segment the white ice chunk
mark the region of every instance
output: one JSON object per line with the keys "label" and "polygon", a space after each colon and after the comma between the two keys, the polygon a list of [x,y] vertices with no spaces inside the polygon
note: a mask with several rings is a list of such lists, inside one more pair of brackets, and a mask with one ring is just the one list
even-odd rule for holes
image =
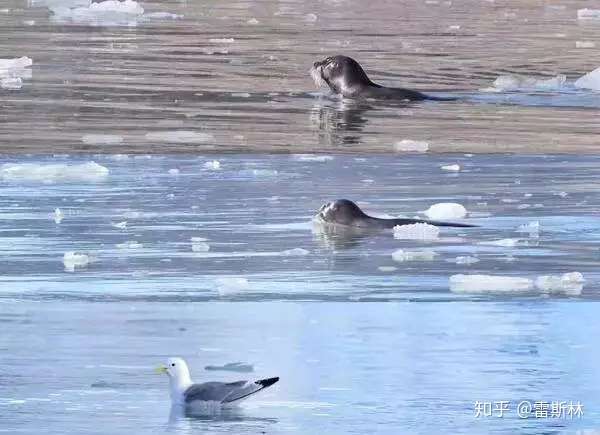
{"label": "white ice chunk", "polygon": [[600,9],[589,9],[585,8],[583,9],[579,9],[577,12],[577,18],[581,20],[591,20],[589,19],[596,20],[596,19],[600,20]]}
{"label": "white ice chunk", "polygon": [[594,90],[600,91],[600,67],[599,67],[575,81],[574,86],[578,88]]}
{"label": "white ice chunk", "polygon": [[62,182],[97,182],[105,180],[109,173],[109,169],[94,162],[80,164],[42,164],[26,163],[18,164],[8,163],[0,166],[0,180],[14,182],[20,181],[49,183]]}
{"label": "white ice chunk", "polygon": [[118,135],[104,134],[85,134],[81,139],[83,143],[91,145],[117,145],[123,143],[123,137]]}
{"label": "white ice chunk", "polygon": [[318,19],[317,15],[312,13],[310,13],[305,15],[304,20],[307,22],[316,22]]}
{"label": "white ice chunk", "polygon": [[526,224],[521,225],[517,228],[517,232],[530,234],[528,235],[531,237],[539,237],[540,229],[540,225],[539,221],[533,221]]}
{"label": "white ice chunk", "polygon": [[392,272],[397,270],[397,267],[391,266],[379,266],[378,269],[379,271],[384,272]]}
{"label": "white ice chunk", "polygon": [[294,154],[292,159],[299,161],[323,162],[330,161],[334,159],[333,156],[326,155],[304,154]]}
{"label": "white ice chunk", "polygon": [[145,18],[152,19],[171,19],[173,20],[183,18],[183,15],[180,15],[167,12],[152,12],[154,13],[149,13],[144,15]]}
{"label": "white ice chunk", "polygon": [[143,244],[139,243],[136,241],[128,241],[121,243],[115,245],[119,249],[138,249],[143,247]]}
{"label": "white ice chunk", "polygon": [[438,227],[424,223],[417,223],[413,224],[396,226],[393,229],[395,239],[412,240],[436,240],[439,236],[440,230]]}
{"label": "white ice chunk", "polygon": [[217,160],[213,160],[205,163],[204,166],[205,169],[214,170],[219,170],[221,167],[220,162]]}
{"label": "white ice chunk", "polygon": [[516,238],[504,238],[506,239],[502,239],[490,241],[484,241],[479,243],[479,244],[484,245],[496,246],[507,247],[514,247],[518,245],[520,241],[520,239]]}
{"label": "white ice chunk", "polygon": [[452,165],[447,165],[441,166],[441,169],[447,171],[460,171],[461,169],[460,165],[456,164],[450,164]]}
{"label": "white ice chunk", "polygon": [[392,259],[397,262],[425,261],[432,261],[438,254],[431,250],[421,250],[409,251],[400,249],[392,253]]}
{"label": "white ice chunk", "polygon": [[210,249],[210,245],[207,243],[205,238],[197,237],[191,237],[190,242],[191,240],[191,248],[193,252],[208,252]]}
{"label": "white ice chunk", "polygon": [[578,272],[573,272],[569,273],[566,273],[562,275],[551,275],[541,276],[536,279],[535,284],[540,291],[551,294],[564,294],[566,295],[577,296],[581,294],[585,280],[582,274]]}
{"label": "white ice chunk", "polygon": [[220,277],[215,280],[216,285],[218,293],[223,296],[224,295],[232,294],[249,289],[250,285],[249,281],[243,277]]}
{"label": "white ice chunk", "polygon": [[254,25],[260,24],[259,23],[259,22],[256,18],[252,18],[248,20],[247,19],[247,24]]}
{"label": "white ice chunk", "polygon": [[395,143],[394,148],[395,152],[427,152],[429,149],[429,143],[424,141],[418,141],[405,139]]}
{"label": "white ice chunk", "polygon": [[59,209],[61,208],[55,208],[53,216],[54,221],[56,224],[60,224],[64,218],[64,213]]}
{"label": "white ice chunk", "polygon": [[467,210],[461,204],[455,203],[438,203],[431,206],[424,212],[426,216],[430,218],[435,220],[448,219],[461,219],[467,216]]}
{"label": "white ice chunk", "polygon": [[112,223],[111,225],[115,228],[122,229],[126,229],[127,227],[127,221],[123,221],[116,223]]}
{"label": "white ice chunk", "polygon": [[281,255],[286,256],[303,256],[307,255],[311,252],[307,250],[302,248],[292,248],[294,249],[285,250],[281,252]]}
{"label": "white ice chunk", "polygon": [[58,5],[49,7],[53,14],[52,18],[57,21],[64,21],[78,23],[83,23],[97,25],[117,25],[122,24],[135,25],[138,18],[142,16],[144,12],[143,8],[140,4],[133,0],[126,0],[122,1],[116,0],[106,0],[101,2],[91,3],[89,5],[77,7],[71,7]]}
{"label": "white ice chunk", "polygon": [[469,256],[459,256],[455,258],[455,262],[456,264],[467,265],[474,264],[480,261],[477,257]]}
{"label": "white ice chunk", "polygon": [[595,42],[591,41],[576,41],[575,44],[576,48],[595,48],[596,45]]}
{"label": "white ice chunk", "polygon": [[171,175],[175,175],[173,176],[179,175],[180,172],[179,169],[175,168],[171,168],[173,169],[169,169],[168,172]]}
{"label": "white ice chunk", "polygon": [[65,270],[69,272],[74,272],[75,268],[80,268],[84,267],[88,265],[90,261],[89,257],[87,254],[70,251],[64,254],[63,258],[63,262]]}
{"label": "white ice chunk", "polygon": [[457,293],[500,293],[504,292],[509,293],[526,293],[534,290],[534,283],[531,279],[518,277],[504,276],[480,275],[467,275],[460,274],[452,275],[449,280],[450,290]]}
{"label": "white ice chunk", "polygon": [[150,141],[155,142],[178,143],[204,143],[212,141],[215,138],[212,134],[193,131],[179,130],[174,131],[167,131],[151,132],[146,134],[145,138]]}
{"label": "white ice chunk", "polygon": [[526,91],[546,91],[559,90],[565,86],[567,79],[565,75],[558,75],[554,77],[546,79],[541,79],[527,76],[509,75],[505,75],[497,78],[493,83],[493,90],[500,91],[517,91],[521,90]]}
{"label": "white ice chunk", "polygon": [[32,60],[24,55],[23,57],[10,59],[0,59],[0,88],[11,90],[16,90],[21,88],[23,84],[23,79],[30,79],[32,76],[31,69],[29,68],[32,64]]}
{"label": "white ice chunk", "polygon": [[240,175],[246,176],[250,176],[259,178],[264,177],[273,177],[278,175],[278,171],[277,170],[265,169],[245,169],[240,171]]}
{"label": "white ice chunk", "polygon": [[233,38],[213,38],[209,39],[209,42],[214,43],[231,43],[235,42],[235,39]]}

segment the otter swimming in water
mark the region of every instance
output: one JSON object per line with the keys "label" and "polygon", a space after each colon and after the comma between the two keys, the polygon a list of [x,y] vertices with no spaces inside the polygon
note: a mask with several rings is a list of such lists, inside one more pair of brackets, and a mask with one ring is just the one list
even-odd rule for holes
{"label": "otter swimming in water", "polygon": [[402,88],[391,88],[382,86],[371,81],[359,63],[355,60],[349,57],[340,55],[335,55],[314,63],[310,71],[311,76],[318,88],[325,84],[335,93],[347,98],[363,98],[409,100],[413,101],[426,100],[449,101],[455,100],[455,98],[446,98],[431,96],[420,92]]}
{"label": "otter swimming in water", "polygon": [[399,225],[406,225],[418,223],[423,223],[440,227],[476,227],[476,225],[457,223],[431,221],[427,220],[406,218],[378,218],[369,216],[360,209],[357,204],[350,200],[344,199],[339,199],[322,206],[318,212],[316,217],[323,223],[362,228],[377,228],[381,229],[388,228],[392,228]]}

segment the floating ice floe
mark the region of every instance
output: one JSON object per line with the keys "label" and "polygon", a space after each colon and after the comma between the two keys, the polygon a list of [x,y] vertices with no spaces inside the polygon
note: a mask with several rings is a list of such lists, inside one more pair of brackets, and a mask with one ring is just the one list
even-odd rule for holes
{"label": "floating ice floe", "polygon": [[484,245],[494,246],[509,247],[514,247],[518,245],[521,241],[521,239],[515,238],[507,238],[503,239],[495,240],[491,241],[487,241],[479,242],[479,244]]}
{"label": "floating ice floe", "polygon": [[52,19],[56,21],[63,22],[83,23],[93,25],[136,25],[138,20],[144,13],[143,7],[137,2],[133,0],[126,0],[122,1],[116,0],[105,0],[105,1],[94,3],[89,2],[87,5],[73,7],[58,5],[49,6],[52,13]]}
{"label": "floating ice floe", "polygon": [[56,224],[60,224],[64,218],[64,213],[59,209],[61,208],[55,208],[53,215],[53,219]]}
{"label": "floating ice floe", "polygon": [[143,244],[140,243],[136,241],[128,241],[121,243],[115,245],[119,249],[138,249],[143,247]]}
{"label": "floating ice floe", "polygon": [[120,221],[122,222],[115,223],[111,223],[111,226],[115,228],[122,229],[126,229],[127,227],[127,221]]}
{"label": "floating ice floe", "polygon": [[440,231],[438,227],[424,223],[414,223],[416,224],[402,225],[398,225],[393,228],[394,239],[411,240],[421,240],[425,241],[438,239]]}
{"label": "floating ice floe", "polygon": [[585,280],[580,272],[572,272],[561,275],[550,275],[538,277],[535,281],[529,278],[505,276],[479,275],[452,275],[449,280],[451,291],[459,293],[533,293],[537,292],[544,294],[563,294],[569,296],[578,296],[581,294]]}
{"label": "floating ice floe", "polygon": [[317,15],[312,13],[308,13],[310,14],[306,14],[304,18],[305,21],[308,22],[313,23],[311,22],[316,22],[318,19]]}
{"label": "floating ice floe", "polygon": [[256,18],[252,18],[248,20],[247,19],[247,24],[254,25],[260,24],[259,23],[259,22]]}
{"label": "floating ice floe", "polygon": [[395,143],[394,150],[398,152],[427,152],[429,149],[429,143],[424,141],[418,141],[406,139]]}
{"label": "floating ice floe", "polygon": [[242,277],[222,277],[215,280],[218,293],[221,295],[226,295],[235,293],[246,290],[250,289],[250,283],[246,278]]}
{"label": "floating ice floe", "polygon": [[277,170],[267,169],[244,169],[239,171],[239,174],[243,176],[250,176],[260,178],[270,177],[274,177],[278,175],[278,171]]}
{"label": "floating ice floe", "polygon": [[174,20],[183,18],[183,15],[180,15],[167,12],[154,12],[152,13],[148,13],[144,14],[144,18],[149,19],[169,19]]}
{"label": "floating ice floe", "polygon": [[178,170],[180,169],[174,168],[168,170],[169,175],[175,175],[173,176],[179,175],[180,171]]}
{"label": "floating ice floe", "polygon": [[254,368],[252,364],[240,362],[236,362],[234,363],[228,363],[220,366],[216,365],[211,365],[205,366],[205,370],[210,371],[228,371],[244,373],[247,372],[253,372]]}
{"label": "floating ice floe", "polygon": [[193,252],[207,252],[210,250],[210,246],[207,242],[206,244],[207,239],[199,237],[191,237],[190,242],[191,240],[191,248]]}
{"label": "floating ice floe", "polygon": [[204,167],[205,169],[212,170],[219,170],[221,167],[221,165],[219,161],[217,160],[213,160],[211,161],[205,162]]}
{"label": "floating ice floe", "polygon": [[428,217],[435,220],[448,219],[461,219],[467,216],[467,210],[461,204],[455,203],[438,203],[429,207],[424,213]]}
{"label": "floating ice floe", "polygon": [[102,134],[85,134],[81,139],[84,144],[95,145],[117,145],[123,143],[123,137],[118,135]]}
{"label": "floating ice floe", "polygon": [[209,39],[209,42],[214,43],[231,43],[235,42],[235,39],[233,38],[213,38]]}
{"label": "floating ice floe", "polygon": [[600,9],[589,9],[585,8],[583,9],[579,9],[577,12],[577,18],[581,20],[600,20]]}
{"label": "floating ice floe", "polygon": [[600,91],[600,67],[599,67],[575,81],[574,86],[577,88],[595,90]]}
{"label": "floating ice floe", "polygon": [[32,60],[24,55],[23,57],[11,59],[0,59],[0,88],[11,90],[16,90],[22,87],[24,79],[29,79],[33,76],[30,67],[32,64]]}
{"label": "floating ice floe", "polygon": [[534,284],[533,280],[526,278],[506,276],[476,275],[467,275],[459,274],[457,275],[452,275],[449,280],[451,291],[459,293],[477,293],[494,292],[498,293],[503,292],[531,292],[534,288]]}
{"label": "floating ice floe", "polygon": [[57,183],[55,182],[99,182],[105,180],[109,173],[109,169],[94,162],[87,163],[70,165],[66,164],[38,164],[30,163],[16,164],[8,163],[0,166],[0,180],[4,181],[15,182],[21,181],[28,182]]}
{"label": "floating ice floe", "polygon": [[377,269],[382,272],[393,272],[397,270],[397,267],[391,266],[379,266]]}
{"label": "floating ice floe", "polygon": [[441,166],[441,169],[447,171],[454,171],[456,172],[461,170],[461,169],[460,165],[456,164],[452,164],[450,165],[445,165]]}
{"label": "floating ice floe", "polygon": [[542,79],[532,77],[515,75],[505,75],[497,78],[493,83],[491,89],[484,89],[488,91],[517,91],[521,90],[540,91],[549,91],[561,89],[565,86],[567,79],[565,75],[558,75],[552,78]]}
{"label": "floating ice floe", "polygon": [[63,258],[63,262],[65,270],[69,272],[74,272],[76,268],[81,268],[85,267],[89,264],[90,260],[89,256],[87,254],[70,251],[64,254]]}
{"label": "floating ice floe", "polygon": [[400,249],[392,253],[392,259],[397,262],[427,261],[432,261],[438,254],[431,250],[423,250],[409,251]]}
{"label": "floating ice floe", "polygon": [[205,143],[214,140],[214,136],[212,134],[193,131],[181,130],[176,131],[167,131],[151,132],[146,134],[145,138],[150,141],[155,142],[178,143]]}
{"label": "floating ice floe", "polygon": [[550,294],[563,294],[576,296],[581,294],[585,280],[582,274],[578,272],[572,272],[570,273],[566,273],[562,275],[550,275],[538,277],[535,282],[537,288],[541,291]]}
{"label": "floating ice floe", "polygon": [[478,263],[480,261],[477,257],[469,256],[457,256],[454,261],[456,264],[467,265]]}
{"label": "floating ice floe", "polygon": [[307,255],[311,252],[307,250],[302,248],[292,248],[294,249],[285,250],[281,252],[281,255],[286,256],[303,256]]}
{"label": "floating ice floe", "polygon": [[521,233],[525,233],[529,234],[530,237],[539,237],[540,229],[540,225],[539,221],[532,221],[527,224],[521,225],[517,228],[517,232]]}
{"label": "floating ice floe", "polygon": [[333,156],[326,155],[304,154],[294,154],[293,157],[294,160],[301,161],[324,162],[334,160]]}
{"label": "floating ice floe", "polygon": [[596,45],[595,42],[591,41],[576,41],[575,43],[575,47],[584,49],[587,48],[595,48]]}

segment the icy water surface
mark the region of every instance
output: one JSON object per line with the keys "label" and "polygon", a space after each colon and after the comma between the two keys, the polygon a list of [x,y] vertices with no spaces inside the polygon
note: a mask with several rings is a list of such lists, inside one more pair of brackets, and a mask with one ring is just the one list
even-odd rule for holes
{"label": "icy water surface", "polygon": [[[578,9],[600,9],[596,1],[462,0],[362,1],[358,0],[304,1],[141,1],[127,13],[94,12],[87,7],[89,0],[3,0],[0,4],[0,59],[28,56],[34,63],[18,86],[9,81],[0,87],[0,140],[4,151],[51,152],[91,151],[112,153],[117,143],[121,152],[288,151],[324,150],[331,152],[354,150],[391,151],[395,142],[404,139],[429,141],[431,151],[497,152],[502,151],[595,151],[599,132],[600,80],[597,75],[586,90],[575,86],[576,80],[600,66],[600,19],[578,19]],[[464,99],[451,103],[386,104],[367,102],[356,104],[329,99],[324,90],[317,92],[307,72],[314,61],[339,53],[358,58],[373,79],[388,86],[403,86]],[[153,134],[165,131],[193,131],[200,136],[167,140]],[[88,135],[114,135],[108,142]]]}
{"label": "icy water surface", "polygon": [[[458,155],[350,156],[305,155],[149,156],[99,155],[3,158],[0,162],[0,241],[2,261],[0,288],[0,427],[9,433],[100,433],[287,433],[359,434],[370,433],[569,433],[600,428],[597,340],[600,324],[596,315],[598,292],[598,158],[566,156]],[[366,235],[324,231],[310,222],[321,204],[339,197],[352,198],[372,214],[415,216],[436,202],[460,202],[470,213],[464,221],[479,225],[478,229],[442,229],[438,240],[396,240],[391,230]],[[195,380],[229,380],[280,375],[280,383],[235,410],[202,416],[170,414],[167,380],[151,370],[172,354],[188,358]],[[584,417],[519,418],[516,407],[523,401],[580,402],[584,407]],[[451,287],[449,277],[455,274],[504,276],[509,288],[499,288],[493,279],[474,292]],[[549,288],[533,283],[539,276],[581,272],[586,282]],[[475,401],[510,401],[506,417],[475,417]],[[253,365],[252,373],[205,371],[203,367],[240,361]],[[458,173],[440,169],[451,164],[461,165]],[[392,257],[400,249],[420,255]],[[515,278],[533,282],[523,290]]]}

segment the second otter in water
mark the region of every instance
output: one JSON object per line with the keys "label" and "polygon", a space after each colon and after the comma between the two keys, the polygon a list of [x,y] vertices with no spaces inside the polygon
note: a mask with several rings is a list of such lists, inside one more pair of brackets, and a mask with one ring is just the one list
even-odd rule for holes
{"label": "second otter in water", "polygon": [[390,218],[390,219],[371,217],[366,214],[352,201],[345,199],[339,199],[322,206],[317,214],[317,218],[323,222],[323,223],[363,228],[392,228],[399,225],[406,225],[418,223],[425,223],[430,225],[446,227],[476,227],[476,225],[457,223],[442,222],[405,218]]}
{"label": "second otter in water", "polygon": [[453,98],[444,98],[431,96],[412,90],[401,88],[390,88],[382,86],[371,81],[359,63],[355,60],[349,57],[340,55],[335,55],[314,63],[310,71],[311,76],[318,87],[324,84],[328,85],[333,92],[347,98],[370,98],[379,99],[418,100],[432,100],[447,101],[456,100]]}

